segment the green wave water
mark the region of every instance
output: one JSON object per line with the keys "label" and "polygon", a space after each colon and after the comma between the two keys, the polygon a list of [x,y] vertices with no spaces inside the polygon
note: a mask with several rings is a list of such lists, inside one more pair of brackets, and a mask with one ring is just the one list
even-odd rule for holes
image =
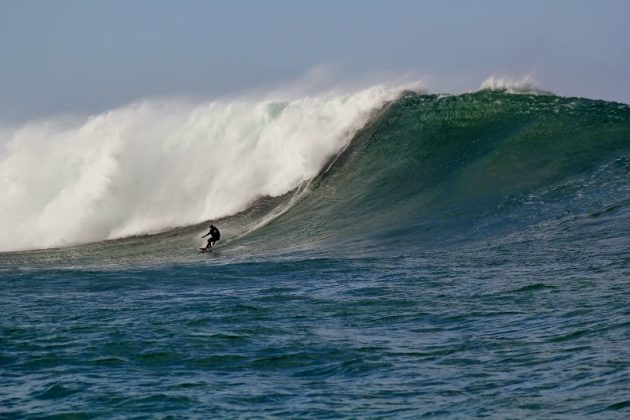
{"label": "green wave water", "polygon": [[546,95],[513,95],[491,90],[466,95],[446,96],[409,94],[382,109],[356,137],[350,147],[302,191],[286,213],[238,241],[239,245],[278,250],[331,248],[338,252],[362,255],[371,252],[394,254],[463,242],[490,240],[495,236],[524,233],[528,228],[547,223],[558,227],[569,218],[573,223],[588,222],[594,214],[627,212],[628,196],[627,182],[630,114],[626,105],[574,98],[562,98]]}

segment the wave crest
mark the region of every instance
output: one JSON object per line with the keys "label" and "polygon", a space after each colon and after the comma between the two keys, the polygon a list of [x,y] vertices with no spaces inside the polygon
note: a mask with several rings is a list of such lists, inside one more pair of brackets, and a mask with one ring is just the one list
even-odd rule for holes
{"label": "wave crest", "polygon": [[526,75],[520,79],[501,77],[492,75],[485,80],[480,86],[480,90],[504,91],[508,93],[544,94],[552,94],[552,93],[539,88],[536,79],[531,75]]}

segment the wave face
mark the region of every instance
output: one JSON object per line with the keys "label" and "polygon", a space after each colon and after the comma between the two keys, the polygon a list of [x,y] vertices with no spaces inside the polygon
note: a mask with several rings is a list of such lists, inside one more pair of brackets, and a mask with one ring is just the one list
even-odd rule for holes
{"label": "wave face", "polygon": [[156,232],[230,215],[245,209],[260,197],[282,195],[316,175],[324,163],[348,144],[354,132],[365,124],[371,112],[396,96],[400,90],[375,87],[347,95],[328,94],[287,101],[237,101],[215,102],[200,106],[190,106],[151,102],[137,104],[73,123],[48,122],[28,125],[9,134],[3,142],[7,145],[0,161],[0,189],[2,196],[0,207],[0,251],[55,247]]}
{"label": "wave face", "polygon": [[630,146],[630,107],[622,104],[547,95],[511,94],[504,91],[485,90],[476,93],[454,96],[420,95],[410,94],[399,99],[357,134],[352,144],[334,164],[314,182],[313,191],[284,215],[254,234],[250,239],[280,247],[287,243],[296,248],[339,247],[339,251],[351,249],[361,253],[371,249],[393,250],[398,253],[410,246],[445,245],[460,241],[486,240],[494,235],[524,235],[529,227],[535,226],[534,231],[548,231],[574,219],[584,220],[583,226],[574,226],[577,230],[586,229],[593,216],[613,209],[627,227],[627,206],[630,201],[628,181]]}

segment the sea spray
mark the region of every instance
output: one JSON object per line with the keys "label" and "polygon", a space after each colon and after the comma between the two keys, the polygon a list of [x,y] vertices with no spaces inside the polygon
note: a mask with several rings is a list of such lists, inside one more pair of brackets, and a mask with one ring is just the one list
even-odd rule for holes
{"label": "sea spray", "polygon": [[1,222],[0,251],[53,247],[154,232],[229,215],[244,209],[258,197],[283,195],[317,174],[328,159],[346,146],[355,132],[363,126],[373,110],[397,96],[401,89],[377,86],[348,94],[323,94],[285,101],[269,100],[260,101],[246,100],[216,101],[196,106],[154,101],[145,101],[71,123],[54,121],[28,124],[12,132],[1,142],[7,146],[0,160],[0,218]]}
{"label": "sea spray", "polygon": [[480,87],[480,90],[493,90],[504,91],[508,93],[518,93],[541,94],[545,94],[549,95],[553,93],[540,89],[536,80],[533,75],[529,74],[519,79],[507,77],[491,76],[484,80]]}

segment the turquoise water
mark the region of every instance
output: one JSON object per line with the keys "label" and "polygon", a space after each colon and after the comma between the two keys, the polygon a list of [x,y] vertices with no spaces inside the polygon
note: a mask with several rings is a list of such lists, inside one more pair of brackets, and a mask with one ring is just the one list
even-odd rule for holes
{"label": "turquoise water", "polygon": [[200,254],[195,249],[205,226],[192,226],[163,233],[65,248],[0,254],[0,416],[10,418],[50,416],[71,417],[385,417],[564,417],[627,418],[630,413],[630,184],[630,108],[619,104],[573,98],[480,92],[448,97],[409,94],[381,109],[319,176],[286,196],[262,200],[243,213],[218,221],[224,238],[212,253]]}

